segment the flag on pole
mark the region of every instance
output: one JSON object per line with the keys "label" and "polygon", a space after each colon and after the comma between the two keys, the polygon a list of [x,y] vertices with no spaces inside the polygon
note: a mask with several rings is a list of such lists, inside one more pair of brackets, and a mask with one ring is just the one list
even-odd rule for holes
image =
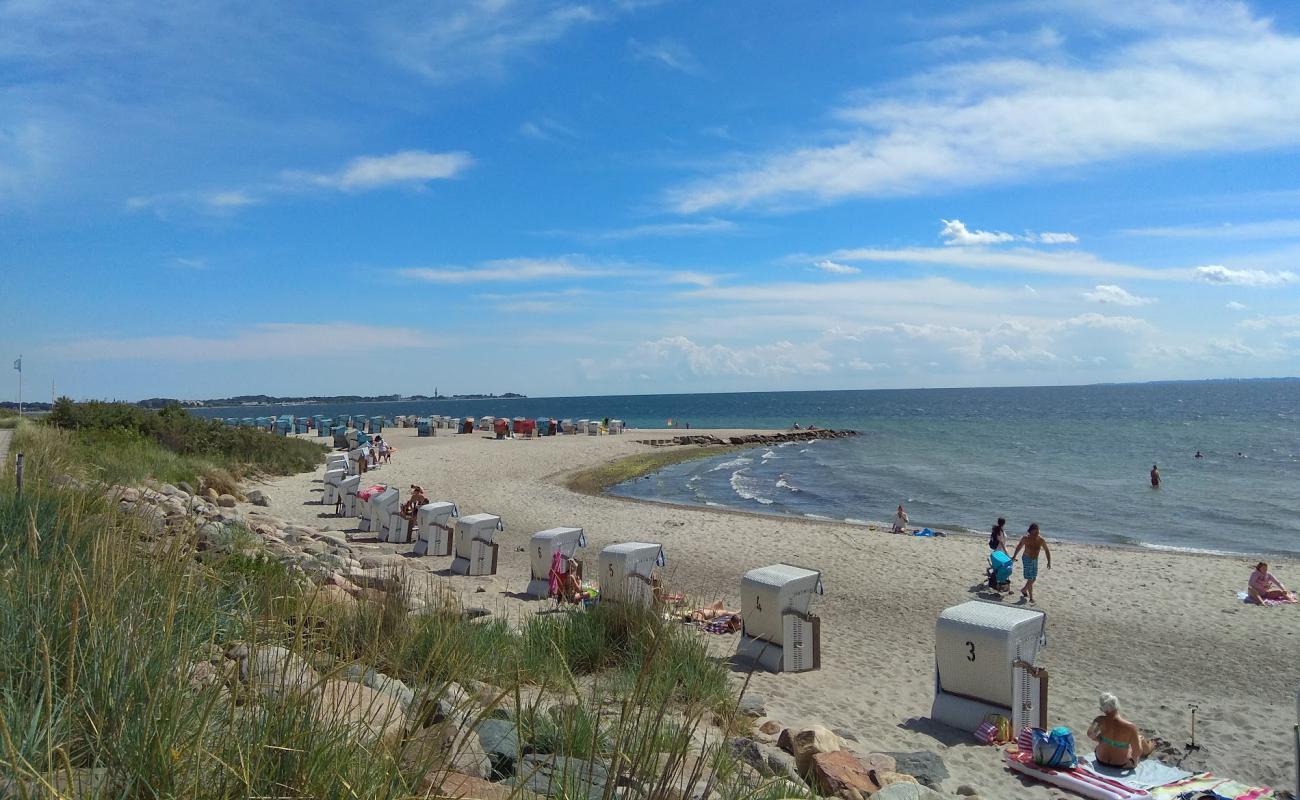
{"label": "flag on pole", "polygon": [[14,365],[14,369],[21,373],[22,369],[22,356],[15,360]]}

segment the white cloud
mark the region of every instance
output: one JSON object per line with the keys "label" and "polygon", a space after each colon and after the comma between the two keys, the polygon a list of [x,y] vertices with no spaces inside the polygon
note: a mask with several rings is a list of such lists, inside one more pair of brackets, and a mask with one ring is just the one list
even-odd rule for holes
{"label": "white cloud", "polygon": [[593,266],[562,259],[549,260],[545,259],[514,258],[489,261],[479,266],[470,268],[463,267],[409,268],[396,271],[399,276],[418,281],[445,284],[463,284],[490,281],[511,282],[604,277],[623,274],[623,270],[607,266]]}
{"label": "white cloud", "polygon": [[1225,307],[1231,311],[1241,311],[1248,310],[1248,306],[1237,301],[1229,301]]}
{"label": "white cloud", "polygon": [[836,112],[810,143],[749,157],[747,165],[679,187],[667,195],[671,205],[684,213],[724,207],[822,204],[852,197],[899,196],[1022,180],[1033,175],[1060,176],[1072,168],[1149,154],[1165,158],[1187,153],[1251,151],[1293,144],[1300,121],[1300,39],[1246,13],[1222,14],[1209,5],[1188,4],[1187,13],[1197,10],[1221,23],[1189,29],[1171,12],[1168,24],[1132,28],[1119,47],[1100,47],[1092,58],[994,57],[945,65]]}
{"label": "white cloud", "polygon": [[1079,239],[1074,234],[1063,232],[1027,233],[1023,235],[979,230],[970,230],[959,220],[940,220],[945,224],[940,232],[945,245],[962,246],[974,246],[1000,244],[1015,241],[1029,242],[1049,245],[1078,243]]}
{"label": "white cloud", "polygon": [[1079,241],[1078,237],[1072,233],[1064,232],[1044,232],[1036,235],[1030,235],[1030,239],[1043,244],[1074,244]]}
{"label": "white cloud", "polygon": [[308,184],[347,192],[371,190],[396,185],[421,185],[434,180],[443,180],[458,176],[473,164],[473,159],[466,152],[431,152],[416,150],[408,150],[382,156],[363,156],[354,159],[338,171],[331,173],[307,173],[297,172],[285,173],[289,181],[302,181]]}
{"label": "white cloud", "polygon": [[290,358],[314,358],[325,352],[336,354],[362,353],[377,348],[385,349],[434,348],[452,344],[450,339],[413,328],[374,326],[339,322],[324,324],[274,323],[257,324],[226,336],[192,336],[186,335],[88,339],[44,347],[43,351],[53,358],[69,360],[132,361],[257,361]]}
{"label": "white cloud", "polygon": [[1242,223],[1225,223],[1214,225],[1200,224],[1176,226],[1139,228],[1124,230],[1127,235],[1168,238],[1229,240],[1258,239],[1284,239],[1300,237],[1300,219],[1276,219]]}
{"label": "white cloud", "polygon": [[542,141],[555,142],[574,138],[578,135],[576,131],[568,125],[564,124],[549,116],[542,116],[532,120],[528,120],[521,124],[518,130],[521,135]]}
{"label": "white cloud", "polygon": [[444,3],[396,5],[374,22],[374,28],[382,50],[389,58],[431,81],[442,83],[462,79],[503,78],[511,63],[556,42],[574,29],[597,22],[603,17],[592,5],[542,0],[483,0],[475,3],[457,3],[453,8]]}
{"label": "white cloud", "polygon": [[666,283],[702,287],[710,287],[715,286],[721,276],[712,274],[686,270],[680,270],[663,275],[663,279]]}
{"label": "white cloud", "polygon": [[1122,278],[1156,280],[1185,280],[1191,275],[1187,269],[1152,269],[1103,260],[1087,252],[1049,252],[1033,248],[993,249],[974,247],[914,247],[897,249],[863,248],[834,251],[829,257],[838,261],[863,261],[885,263],[915,263],[954,268],[1085,276],[1095,278]]}
{"label": "white cloud", "polygon": [[418,187],[435,180],[444,180],[456,177],[473,165],[473,159],[468,153],[457,151],[439,153],[415,150],[408,150],[382,156],[363,156],[355,158],[334,172],[322,173],[299,171],[284,171],[276,180],[229,190],[172,192],[127,198],[126,205],[130,211],[151,210],[164,215],[172,209],[183,208],[210,214],[228,214],[250,206],[262,204],[274,197],[325,189],[347,192],[369,191],[395,186]]}
{"label": "white cloud", "polygon": [[1097,285],[1093,291],[1084,293],[1083,297],[1088,301],[1093,303],[1135,307],[1155,303],[1157,299],[1133,295],[1118,285]]}
{"label": "white cloud", "polygon": [[700,64],[691,51],[681,42],[669,39],[662,39],[652,43],[642,42],[631,38],[627,44],[635,60],[653,62],[677,71],[692,75],[701,73]]}
{"label": "white cloud", "polygon": [[593,241],[619,241],[642,238],[674,238],[736,233],[740,227],[732,221],[721,219],[710,219],[697,222],[684,222],[654,223],[590,232],[578,232],[552,231],[552,233]]}
{"label": "white cloud", "polygon": [[1299,314],[1285,315],[1266,317],[1243,321],[1237,324],[1242,328],[1252,330],[1265,330],[1279,328],[1300,328],[1300,313]]}
{"label": "white cloud", "polygon": [[958,219],[952,220],[942,220],[943,226],[940,232],[940,236],[945,239],[945,245],[951,245],[962,246],[996,244],[1014,241],[1017,237],[1011,234],[1003,232],[992,232],[979,230],[971,231]]}
{"label": "white cloud", "polygon": [[640,368],[656,368],[679,374],[688,373],[695,376],[712,376],[725,375],[747,377],[768,377],[830,372],[828,361],[829,354],[819,348],[807,346],[797,346],[787,341],[739,348],[728,347],[720,344],[701,345],[684,336],[672,336],[642,343],[628,356],[628,360]]}
{"label": "white cloud", "polygon": [[1209,265],[1195,268],[1194,273],[1196,278],[1207,283],[1262,288],[1277,287],[1300,282],[1300,275],[1290,271],[1272,271],[1245,269],[1232,269],[1219,265]]}
{"label": "white cloud", "polygon": [[862,271],[858,268],[839,263],[830,259],[823,259],[814,262],[813,266],[822,271],[835,274],[856,274]]}
{"label": "white cloud", "polygon": [[171,260],[168,265],[174,269],[197,271],[202,271],[207,269],[208,265],[205,260],[201,259],[177,257]]}
{"label": "white cloud", "polygon": [[1144,320],[1132,317],[1122,316],[1111,316],[1091,312],[1065,319],[1054,326],[1057,330],[1083,329],[1116,331],[1130,333],[1151,329],[1151,325]]}

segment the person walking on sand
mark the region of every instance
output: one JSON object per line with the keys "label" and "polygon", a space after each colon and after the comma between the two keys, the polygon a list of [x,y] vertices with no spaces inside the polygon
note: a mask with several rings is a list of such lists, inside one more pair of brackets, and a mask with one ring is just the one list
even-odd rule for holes
{"label": "person walking on sand", "polygon": [[1007,555],[1006,544],[1005,526],[1006,522],[1005,518],[999,517],[992,529],[989,541],[989,546],[991,550],[995,551],[999,550]]}
{"label": "person walking on sand", "polygon": [[1013,562],[1024,550],[1024,556],[1021,561],[1023,574],[1026,582],[1020,593],[1021,599],[1034,604],[1035,600],[1033,592],[1038,572],[1038,561],[1040,553],[1045,554],[1047,559],[1047,568],[1051,568],[1051,555],[1045,539],[1041,535],[1038,523],[1034,522],[1030,524],[1026,535],[1018,543],[1012,556]]}
{"label": "person walking on sand", "polygon": [[1150,481],[1152,489],[1156,489],[1160,488],[1161,482],[1161,477],[1158,469],[1158,465],[1154,464],[1150,472]]}
{"label": "person walking on sand", "polygon": [[892,529],[892,533],[897,534],[906,533],[906,527],[909,523],[909,519],[903,505],[899,503],[896,513]]}

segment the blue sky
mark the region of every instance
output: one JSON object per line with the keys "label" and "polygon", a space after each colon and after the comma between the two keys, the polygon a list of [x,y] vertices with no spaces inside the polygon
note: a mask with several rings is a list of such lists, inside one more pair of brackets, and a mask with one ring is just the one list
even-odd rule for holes
{"label": "blue sky", "polygon": [[[26,396],[116,397],[517,391],[535,395],[1033,384],[1300,375],[1300,9],[1291,3],[1076,0],[955,4],[601,2],[173,3],[0,0],[0,264],[5,300],[0,329],[6,359],[24,355]],[[0,396],[15,398],[17,373],[6,369]]]}

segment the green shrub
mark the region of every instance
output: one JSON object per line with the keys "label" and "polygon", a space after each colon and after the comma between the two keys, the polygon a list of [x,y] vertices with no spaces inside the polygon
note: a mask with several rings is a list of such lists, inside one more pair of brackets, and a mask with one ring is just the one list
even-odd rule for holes
{"label": "green shrub", "polygon": [[218,492],[236,492],[238,481],[252,474],[282,475],[312,470],[322,461],[325,448],[316,442],[281,436],[249,428],[234,428],[217,421],[192,416],[175,404],[155,412],[127,404],[99,402],[76,403],[61,397],[44,420],[46,425],[68,432],[76,460],[88,469],[91,477],[109,483],[135,484],[150,478],[163,482],[196,484],[201,478]]}

